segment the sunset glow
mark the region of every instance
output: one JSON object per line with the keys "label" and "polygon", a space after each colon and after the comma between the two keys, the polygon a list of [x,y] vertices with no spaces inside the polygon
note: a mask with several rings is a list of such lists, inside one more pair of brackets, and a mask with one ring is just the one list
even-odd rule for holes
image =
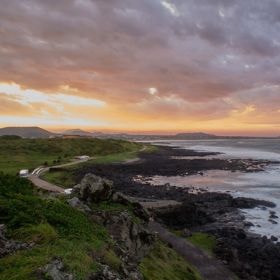
{"label": "sunset glow", "polygon": [[280,135],[280,3],[272,0],[258,2],[251,0],[218,1],[166,0],[116,1],[74,0],[53,1],[33,0],[26,1],[2,0],[0,14],[0,126],[39,126],[50,129],[79,128],[94,131],[112,131],[152,133],[168,133],[201,131],[227,135]]}

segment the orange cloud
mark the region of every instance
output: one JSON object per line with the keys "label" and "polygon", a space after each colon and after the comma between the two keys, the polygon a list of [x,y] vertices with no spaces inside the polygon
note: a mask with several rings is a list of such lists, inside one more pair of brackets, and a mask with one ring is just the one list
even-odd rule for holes
{"label": "orange cloud", "polygon": [[107,1],[87,0],[81,1],[69,0],[53,1],[33,0],[27,1],[3,0],[0,12],[0,120],[2,125],[30,125],[34,124],[52,127],[75,126],[119,130],[165,130],[170,131],[199,130],[228,133],[269,133],[278,134],[280,124],[279,111],[280,98],[279,90],[280,62],[279,5],[273,0],[263,1],[257,6],[254,0],[242,1],[223,1],[223,5],[218,1],[193,1],[189,0],[157,1],[146,0],[136,1]]}

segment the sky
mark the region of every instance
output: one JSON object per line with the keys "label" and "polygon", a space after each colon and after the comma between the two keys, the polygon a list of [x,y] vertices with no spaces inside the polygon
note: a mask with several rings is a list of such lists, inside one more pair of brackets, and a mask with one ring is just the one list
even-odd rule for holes
{"label": "sky", "polygon": [[94,131],[120,131],[149,133],[204,132],[228,135],[280,135],[280,0],[116,0],[0,0],[0,126],[38,126],[54,130],[78,128]]}

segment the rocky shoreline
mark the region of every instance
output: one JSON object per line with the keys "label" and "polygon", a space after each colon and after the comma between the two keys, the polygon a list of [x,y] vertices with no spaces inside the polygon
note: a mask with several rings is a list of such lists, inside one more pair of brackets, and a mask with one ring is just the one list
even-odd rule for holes
{"label": "rocky shoreline", "polygon": [[[116,189],[127,195],[141,198],[174,200],[182,202],[181,206],[168,207],[154,211],[154,218],[172,229],[207,232],[213,234],[217,240],[216,256],[220,259],[235,273],[242,279],[251,280],[280,280],[280,244],[275,236],[270,239],[249,233],[248,228],[253,225],[246,221],[240,210],[253,208],[259,206],[266,208],[274,208],[274,203],[247,198],[234,198],[228,194],[205,192],[191,193],[190,189],[167,185],[153,186],[141,178],[158,175],[167,176],[202,174],[207,170],[222,170],[248,172],[255,172],[263,170],[265,166],[272,163],[267,161],[209,158],[218,154],[214,153],[204,153],[167,147],[160,147],[155,153],[141,153],[141,161],[124,164],[117,164],[95,165],[86,166],[76,172],[77,181],[90,172],[113,181]],[[271,219],[277,223],[277,217],[271,209]]]}
{"label": "rocky shoreline", "polygon": [[[156,151],[152,153],[141,152],[140,161],[123,164],[93,164],[87,165],[75,171],[74,177],[77,183],[88,173],[93,173],[99,176],[112,180],[117,191],[120,191],[127,195],[152,199],[173,199],[179,201],[184,200],[184,196],[191,191],[187,188],[179,188],[175,186],[163,185],[152,186],[150,183],[145,181],[145,178],[155,176],[181,176],[198,174],[203,175],[203,172],[209,170],[226,170],[234,172],[238,171],[245,172],[253,172],[262,171],[266,165],[273,163],[269,161],[230,159],[208,158],[210,156],[218,155],[217,153],[199,152],[162,146]],[[194,157],[202,157],[200,158],[192,158]]]}

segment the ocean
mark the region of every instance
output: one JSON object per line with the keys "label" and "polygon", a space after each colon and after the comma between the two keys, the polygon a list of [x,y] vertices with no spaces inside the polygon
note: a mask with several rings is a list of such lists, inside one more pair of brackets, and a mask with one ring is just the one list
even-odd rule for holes
{"label": "ocean", "polygon": [[269,164],[264,171],[251,173],[225,171],[217,170],[205,171],[203,176],[199,175],[165,177],[167,176],[157,176],[150,178],[150,183],[155,185],[169,183],[181,187],[188,187],[201,188],[209,191],[226,192],[235,197],[247,197],[266,200],[274,202],[277,206],[273,209],[260,207],[254,209],[242,210],[247,220],[255,225],[248,230],[255,233],[268,236],[269,237],[273,235],[280,239],[280,219],[272,219],[278,223],[274,225],[269,219],[270,215],[270,211],[275,211],[277,216],[280,218],[280,139],[247,139],[227,140],[223,139],[221,140],[176,140],[172,141],[168,140],[157,141],[153,144],[169,146],[199,151],[218,152],[223,154],[212,156],[208,156],[208,158],[247,159],[258,159],[274,161],[279,161],[279,163]]}

